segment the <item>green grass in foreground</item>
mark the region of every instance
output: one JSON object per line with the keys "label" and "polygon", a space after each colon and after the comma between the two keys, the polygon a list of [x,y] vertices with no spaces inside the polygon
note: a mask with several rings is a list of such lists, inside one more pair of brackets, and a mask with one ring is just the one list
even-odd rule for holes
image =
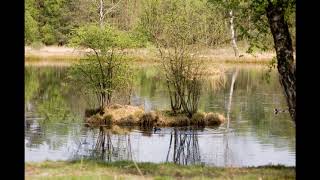
{"label": "green grass in foreground", "polygon": [[[254,180],[266,179],[270,180],[275,179],[279,180],[290,179],[295,179],[295,167],[273,166],[252,167],[242,168],[228,168],[210,167],[197,165],[191,166],[183,166],[170,163],[162,163],[158,164],[152,163],[137,163],[139,171],[133,162],[127,161],[121,161],[109,163],[90,161],[68,161],[45,161],[47,162],[35,163],[25,163],[25,179],[94,179],[155,179],[159,180],[172,179],[200,179],[234,179],[241,180],[245,179]],[[138,172],[141,171],[142,175]]]}

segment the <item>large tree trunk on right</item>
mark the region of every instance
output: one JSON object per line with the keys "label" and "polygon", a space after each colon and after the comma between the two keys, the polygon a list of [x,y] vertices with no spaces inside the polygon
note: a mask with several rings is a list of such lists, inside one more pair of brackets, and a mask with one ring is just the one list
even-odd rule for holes
{"label": "large tree trunk on right", "polygon": [[285,20],[284,13],[285,15],[284,2],[280,0],[275,4],[270,1],[266,8],[267,16],[271,31],[273,36],[275,48],[276,51],[278,71],[280,75],[280,82],[284,89],[289,109],[290,114],[294,122],[296,122],[296,79],[295,74],[296,70],[294,61],[293,52],[292,42],[287,23]]}

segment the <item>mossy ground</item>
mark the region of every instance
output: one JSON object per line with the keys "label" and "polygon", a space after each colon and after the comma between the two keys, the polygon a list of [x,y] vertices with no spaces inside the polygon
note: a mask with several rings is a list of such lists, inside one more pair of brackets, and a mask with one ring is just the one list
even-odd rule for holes
{"label": "mossy ground", "polygon": [[59,161],[55,162],[51,161],[47,161],[39,163],[25,163],[25,178],[28,179],[159,179],[219,179],[235,179],[239,180],[246,179],[253,180],[266,179],[270,180],[275,179],[279,180],[290,179],[295,179],[295,167],[273,166],[252,167],[238,168],[230,168],[210,167],[198,165],[186,166],[178,165],[171,163],[162,163],[158,164],[152,163],[137,163],[136,165],[130,161],[107,162],[85,161]]}

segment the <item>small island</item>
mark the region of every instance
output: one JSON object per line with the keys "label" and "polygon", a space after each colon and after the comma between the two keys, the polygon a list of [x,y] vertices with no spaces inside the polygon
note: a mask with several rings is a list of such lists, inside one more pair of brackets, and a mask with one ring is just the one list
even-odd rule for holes
{"label": "small island", "polygon": [[91,126],[102,125],[107,125],[130,126],[138,126],[147,128],[154,127],[169,127],[192,126],[198,127],[211,126],[216,126],[220,125],[225,122],[225,118],[222,114],[209,112],[209,113],[202,112],[198,112],[194,114],[191,118],[183,113],[179,113],[175,114],[169,111],[151,111],[147,112],[140,106],[123,105],[117,104],[113,104],[104,108],[103,111],[95,110],[86,110],[86,116],[85,121],[87,125]]}

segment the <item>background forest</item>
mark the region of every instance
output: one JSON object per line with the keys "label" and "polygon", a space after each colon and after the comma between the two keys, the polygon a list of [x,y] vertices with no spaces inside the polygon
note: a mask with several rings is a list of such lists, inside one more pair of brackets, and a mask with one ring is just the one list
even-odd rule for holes
{"label": "background forest", "polygon": [[[25,43],[34,47],[40,47],[44,45],[68,45],[72,36],[72,32],[77,29],[90,24],[102,25],[103,24],[108,24],[114,29],[127,33],[135,42],[135,47],[146,47],[154,45],[156,41],[149,35],[143,20],[152,8],[152,4],[156,3],[158,0],[25,0]],[[250,10],[253,2],[244,0],[231,0],[227,1],[217,0],[194,0],[190,2],[189,11],[201,12],[201,27],[205,35],[203,39],[205,45],[212,48],[225,45],[230,45],[233,39],[243,45],[250,44],[249,52],[256,49],[263,50],[269,50],[273,48],[273,39],[267,24],[267,18],[261,14],[257,13],[256,8],[254,12]],[[294,48],[295,46],[295,11],[288,8],[286,15],[292,37]],[[180,0],[174,0],[174,4],[178,5]],[[234,30],[234,36],[231,35]]]}

